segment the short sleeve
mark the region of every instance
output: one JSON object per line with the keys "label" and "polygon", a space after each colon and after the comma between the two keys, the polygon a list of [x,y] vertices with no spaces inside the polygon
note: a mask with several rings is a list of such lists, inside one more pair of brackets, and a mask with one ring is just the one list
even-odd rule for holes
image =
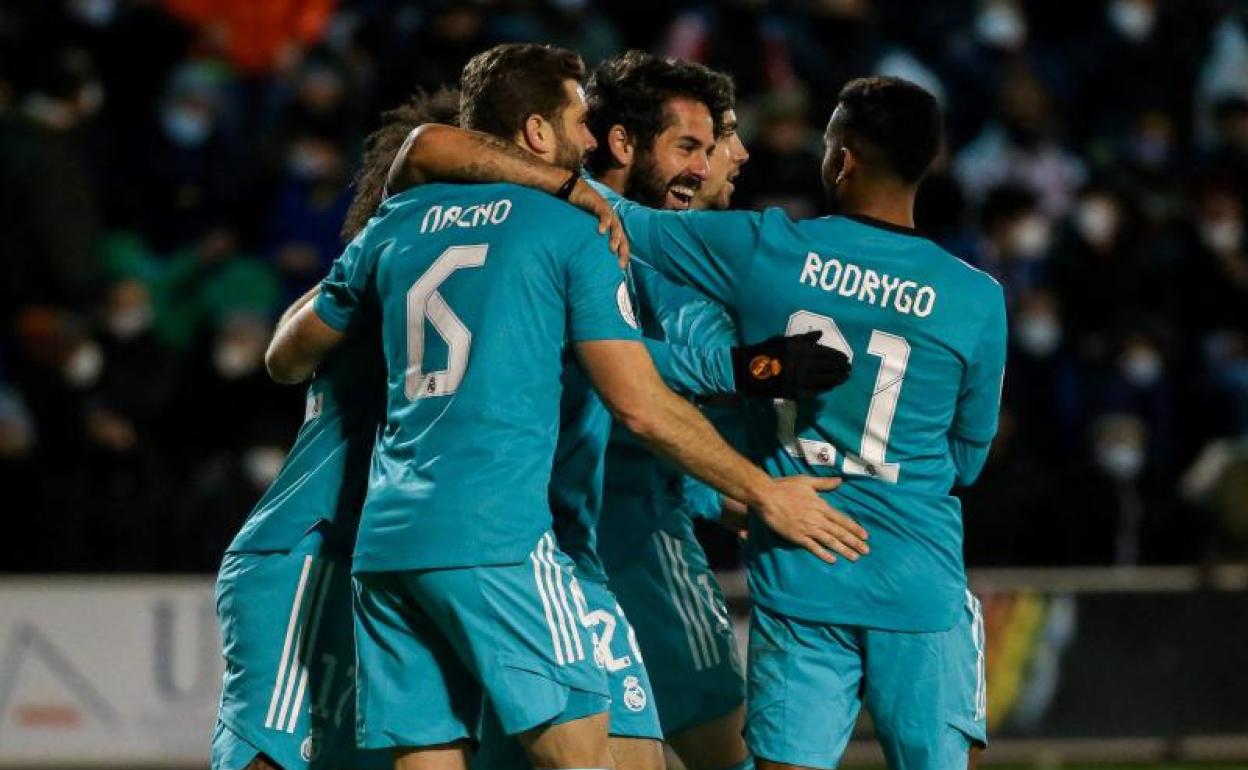
{"label": "short sleeve", "polygon": [[965,441],[986,444],[996,435],[1006,357],[1007,325],[1004,298],[1001,287],[994,282],[995,293],[978,339],[966,367],[950,434]]}
{"label": "short sleeve", "polygon": [[615,207],[629,237],[634,259],[654,267],[661,273],[675,281],[693,288],[722,304],[731,305],[737,296],[739,287],[746,278],[759,245],[762,214],[742,211],[714,212],[697,211],[685,212],[657,211],[623,199]]}
{"label": "short sleeve", "polygon": [[607,240],[595,233],[594,237],[582,240],[566,260],[566,288],[569,338],[575,342],[602,340],[641,340],[638,324],[625,274],[607,245]]}
{"label": "short sleeve", "polygon": [[375,250],[365,248],[365,234],[361,233],[351,241],[332,265],[328,275],[322,280],[320,290],[314,301],[314,311],[326,324],[340,332],[345,332],[357,317],[364,302],[376,262]]}

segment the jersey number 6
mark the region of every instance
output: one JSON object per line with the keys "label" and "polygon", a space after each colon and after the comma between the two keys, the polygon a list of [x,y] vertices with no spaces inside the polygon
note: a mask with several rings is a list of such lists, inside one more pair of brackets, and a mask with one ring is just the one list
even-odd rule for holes
{"label": "jersey number 6", "polygon": [[[454,246],[445,250],[409,289],[406,299],[407,333],[407,367],[405,375],[405,393],[409,400],[452,394],[458,389],[467,366],[473,336],[437,289],[459,268],[481,267],[486,261],[488,244]],[[423,372],[423,361],[426,318],[448,345],[446,369],[431,372]]]}

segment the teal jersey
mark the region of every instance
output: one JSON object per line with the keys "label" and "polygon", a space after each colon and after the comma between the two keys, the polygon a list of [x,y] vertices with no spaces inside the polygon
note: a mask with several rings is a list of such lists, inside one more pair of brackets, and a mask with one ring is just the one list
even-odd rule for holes
{"label": "teal jersey", "polygon": [[[598,552],[604,542],[599,535],[600,519],[603,509],[604,457],[612,431],[612,420],[609,412],[592,388],[587,377],[570,355],[564,369],[560,429],[549,496],[555,517],[554,530],[560,546],[573,560],[581,577],[605,583],[607,576]],[[645,343],[659,373],[669,387],[677,392],[688,394],[726,394],[734,391],[730,348],[731,340],[720,346],[684,346],[647,337]],[[611,202],[620,196],[609,188],[591,179],[586,180]]]}
{"label": "teal jersey", "polygon": [[377,430],[384,413],[385,367],[376,335],[360,334],[346,341],[321,364],[308,387],[304,422],[281,469],[228,548],[227,553],[282,552],[294,548],[312,529],[323,526],[324,545],[338,555],[350,555],[367,484],[369,463]]}
{"label": "teal jersey", "polygon": [[[605,481],[606,496],[600,530],[602,555],[608,566],[627,562],[656,530],[691,537],[691,515],[702,514],[719,498],[708,490],[690,487],[683,472],[651,452],[625,428],[617,425],[613,427],[607,451]],[[720,306],[690,288],[671,282],[648,265],[635,262],[631,268],[636,290],[638,313],[643,333],[653,339],[664,340],[675,347],[702,347],[727,349],[738,342],[734,325]],[[701,391],[690,395],[708,395]]]}
{"label": "teal jersey", "polygon": [[511,185],[437,185],[421,186],[388,199],[371,222],[335,262],[314,305],[320,318],[342,332],[373,313],[379,316],[387,376],[386,418],[375,447],[354,558],[357,573],[520,563],[553,523],[547,492],[560,421],[561,374],[566,343],[599,340],[637,340],[625,278],[593,218],[544,193]]}
{"label": "teal jersey", "polygon": [[822,343],[843,350],[854,362],[851,378],[835,391],[800,403],[781,402],[773,408],[751,407],[752,444],[758,460],[774,475],[837,475],[845,481],[826,498],[869,530],[872,553],[855,563],[843,559],[830,566],[753,522],[748,554],[753,599],[774,612],[802,619],[906,631],[938,631],[953,626],[965,598],[960,505],[949,493],[958,470],[950,442],[986,446],[995,435],[1006,349],[1006,316],[1001,286],[914,232],[859,218],[837,216],[793,222],[782,211],[662,213],[624,202],[617,206],[632,241],[635,258],[725,304],[746,339],[822,330]]}

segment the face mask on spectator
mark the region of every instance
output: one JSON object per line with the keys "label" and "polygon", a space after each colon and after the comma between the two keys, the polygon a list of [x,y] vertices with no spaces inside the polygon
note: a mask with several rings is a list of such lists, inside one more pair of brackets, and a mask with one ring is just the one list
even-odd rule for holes
{"label": "face mask on spectator", "polygon": [[1113,239],[1118,227],[1117,213],[1112,204],[1102,200],[1091,199],[1082,202],[1076,211],[1074,223],[1076,230],[1085,241],[1096,246],[1103,246]]}
{"label": "face mask on spectator", "polygon": [[1143,388],[1149,387],[1157,383],[1163,374],[1164,363],[1160,355],[1154,350],[1148,347],[1138,346],[1125,351],[1120,360],[1120,368],[1123,376],[1130,385]]}
{"label": "face mask on spectator", "polygon": [[265,488],[275,479],[280,471],[285,458],[285,453],[281,448],[270,446],[256,446],[247,450],[242,459],[244,473],[249,481],[258,488]]}
{"label": "face mask on spectator", "polygon": [[1053,354],[1059,345],[1062,337],[1062,328],[1057,319],[1046,313],[1030,313],[1020,316],[1015,325],[1015,337],[1021,349],[1035,357],[1044,358]]}
{"label": "face mask on spectator", "polygon": [[1144,462],[1144,455],[1142,449],[1134,443],[1118,440],[1106,440],[1099,443],[1095,451],[1097,462],[1105,473],[1115,479],[1122,481],[1128,481],[1137,477],[1142,469]]}
{"label": "face mask on spectator", "polygon": [[332,172],[332,158],[325,153],[311,147],[301,146],[296,146],[291,152],[288,162],[288,168],[291,174],[300,180],[309,181],[318,181],[327,178]]}
{"label": "face mask on spectator", "polygon": [[76,347],[64,364],[63,373],[67,381],[71,386],[79,388],[86,388],[93,385],[98,381],[104,367],[104,357],[99,347],[93,342],[84,342]]}
{"label": "face mask on spectator", "polygon": [[1025,41],[1027,32],[1025,20],[1015,6],[1001,3],[989,3],[977,14],[974,27],[976,35],[981,42],[990,47],[1007,50],[1018,49]]}
{"label": "face mask on spectator", "polygon": [[1010,240],[1011,252],[1019,258],[1029,261],[1037,260],[1043,257],[1047,251],[1050,243],[1050,227],[1048,221],[1040,215],[1028,215],[1017,223],[1012,232]]}
{"label": "face mask on spectator", "polygon": [[128,341],[142,334],[150,328],[153,320],[153,315],[149,306],[136,306],[113,311],[107,317],[107,325],[113,336],[122,341]]}
{"label": "face mask on spectator", "polygon": [[212,130],[212,121],[199,110],[176,106],[165,108],[161,116],[161,125],[168,138],[176,144],[182,147],[192,148],[200,146],[207,140]]}
{"label": "face mask on spectator", "polygon": [[1198,228],[1200,238],[1206,247],[1217,254],[1228,254],[1237,250],[1241,245],[1243,238],[1243,224],[1241,220],[1228,218],[1200,221]]}
{"label": "face mask on spectator", "polygon": [[1156,6],[1152,3],[1141,0],[1115,0],[1107,7],[1107,15],[1110,23],[1116,31],[1129,41],[1137,43],[1146,39],[1151,33],[1155,25],[1156,17]]}
{"label": "face mask on spectator", "polygon": [[260,367],[263,356],[263,349],[258,350],[251,344],[231,342],[224,342],[217,345],[213,357],[214,364],[221,377],[228,380],[235,380],[257,371]]}

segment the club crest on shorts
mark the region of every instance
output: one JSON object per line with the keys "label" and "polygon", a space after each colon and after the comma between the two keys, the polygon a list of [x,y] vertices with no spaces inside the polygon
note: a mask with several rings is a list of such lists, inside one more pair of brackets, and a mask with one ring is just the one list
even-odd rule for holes
{"label": "club crest on shorts", "polygon": [[630,711],[639,712],[646,708],[647,702],[647,696],[645,691],[641,686],[638,677],[630,675],[625,677],[623,681],[623,701],[625,705]]}
{"label": "club crest on shorts", "polygon": [[307,762],[312,762],[319,758],[322,751],[322,738],[320,729],[313,728],[300,744],[300,758]]}

